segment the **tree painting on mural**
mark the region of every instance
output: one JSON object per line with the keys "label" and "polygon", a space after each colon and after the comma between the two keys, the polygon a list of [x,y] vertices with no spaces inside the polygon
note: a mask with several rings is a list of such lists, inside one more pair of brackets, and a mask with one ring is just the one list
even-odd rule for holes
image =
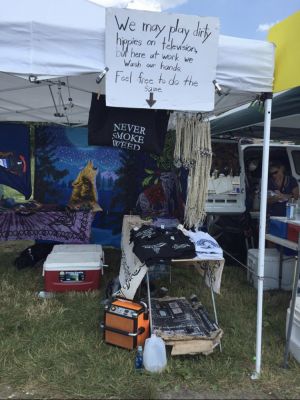
{"label": "tree painting on mural", "polygon": [[35,175],[35,200],[36,200],[42,203],[46,203],[46,195],[50,196],[54,198],[59,197],[60,191],[58,187],[58,184],[61,179],[68,175],[69,171],[66,169],[59,170],[56,163],[60,160],[57,156],[55,140],[53,136],[45,134],[43,129],[39,129],[36,129],[35,135],[36,163],[35,168],[39,173]]}
{"label": "tree painting on mural", "polygon": [[119,177],[115,184],[120,192],[112,199],[112,206],[120,202],[124,208],[124,213],[140,213],[145,216],[175,216],[179,218],[183,215],[183,204],[178,176],[173,163],[173,156],[175,141],[174,131],[169,131],[166,137],[164,149],[161,155],[136,155],[132,152],[126,152],[121,156],[122,164],[121,168],[117,172]]}

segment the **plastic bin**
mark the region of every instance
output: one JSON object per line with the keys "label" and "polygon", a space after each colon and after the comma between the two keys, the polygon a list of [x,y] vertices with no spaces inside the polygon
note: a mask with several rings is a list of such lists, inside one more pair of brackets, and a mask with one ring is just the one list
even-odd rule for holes
{"label": "plastic bin", "polygon": [[[290,351],[291,353],[298,362],[300,362],[300,298],[296,298],[296,303],[294,317],[291,335],[290,344]],[[290,308],[287,309],[286,324],[286,334],[287,334],[289,318],[290,314]]]}
{"label": "plastic bin", "polygon": [[[264,290],[270,290],[279,288],[279,283],[278,279],[279,275],[279,270],[280,256],[278,250],[274,248],[267,249],[265,251],[265,260],[264,267],[265,265],[264,274],[265,275],[264,282]],[[257,289],[258,283],[257,273],[258,269],[258,249],[249,249],[247,256],[247,265],[249,269],[247,277],[249,282]]]}
{"label": "plastic bin", "polygon": [[287,236],[288,240],[298,243],[298,239],[300,231],[300,224],[298,223],[288,223]]}
{"label": "plastic bin", "polygon": [[287,239],[288,233],[288,224],[284,221],[286,221],[286,218],[281,218],[281,219],[274,217],[270,217],[269,224],[269,234],[285,239]]}
{"label": "plastic bin", "polygon": [[[279,289],[279,275],[280,257],[278,249],[270,249],[266,248],[265,251],[264,290]],[[281,289],[287,291],[292,290],[295,267],[295,258],[288,257],[283,259],[282,264],[282,272]],[[250,269],[247,276],[248,280],[257,288],[257,281],[258,257],[258,249],[248,249],[247,265]]]}
{"label": "plastic bin", "polygon": [[295,263],[296,261],[294,257],[290,258],[284,258],[282,264],[282,277],[281,286],[282,290],[288,290],[286,291],[292,290],[293,286],[293,281],[295,269]]}

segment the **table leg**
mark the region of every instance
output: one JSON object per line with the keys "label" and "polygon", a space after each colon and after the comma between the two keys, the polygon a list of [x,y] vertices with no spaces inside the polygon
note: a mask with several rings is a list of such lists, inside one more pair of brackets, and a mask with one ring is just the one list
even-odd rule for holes
{"label": "table leg", "polygon": [[300,236],[299,234],[298,245],[298,254],[294,276],[294,279],[292,295],[292,299],[290,307],[290,314],[288,324],[287,334],[286,341],[283,368],[287,368],[290,343],[292,328],[293,324],[295,307],[296,301],[298,284],[300,269]]}
{"label": "table leg", "polygon": [[150,285],[149,281],[149,277],[148,270],[146,274],[147,287],[148,305],[149,316],[150,328],[150,336],[152,333],[152,315],[151,300]]}
{"label": "table leg", "polygon": [[[209,276],[210,288],[212,301],[214,313],[214,316],[216,324],[219,326],[217,313],[215,300],[213,288],[212,271],[209,270],[208,272]],[[220,341],[220,350],[222,353],[222,348],[221,343]]]}
{"label": "table leg", "polygon": [[279,286],[279,290],[281,290],[282,286],[282,272],[283,256],[283,246],[280,246],[280,250],[279,267],[279,283],[278,281]]}

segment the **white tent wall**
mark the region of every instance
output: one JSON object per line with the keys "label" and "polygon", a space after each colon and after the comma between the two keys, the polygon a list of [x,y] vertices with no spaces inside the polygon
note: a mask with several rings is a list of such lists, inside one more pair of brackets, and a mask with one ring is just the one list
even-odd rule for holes
{"label": "white tent wall", "polygon": [[25,0],[1,0],[0,34],[0,44],[1,52],[0,71],[16,74],[32,74],[40,76],[70,76],[93,72],[98,72],[104,68],[104,41],[105,19],[105,9],[85,0]]}
{"label": "white tent wall", "polygon": [[[91,93],[99,91],[104,94],[104,88],[96,84],[96,75],[106,67],[104,57],[105,23],[105,9],[86,0],[2,0],[0,22],[0,121],[35,121],[65,124],[87,124]],[[216,95],[214,113],[218,114],[253,100],[259,94],[272,92],[274,65],[274,46],[270,43],[230,37],[220,36],[216,80],[221,85],[223,94],[220,96]],[[261,357],[261,335],[262,307],[258,315],[258,327],[257,356]],[[263,277],[264,244],[260,246],[259,273],[261,285]],[[260,244],[264,240],[265,226],[261,216]],[[270,124],[267,122],[271,116],[267,113],[265,134],[268,138]],[[28,80],[30,75],[35,75],[39,82],[33,83]],[[259,289],[258,300],[261,306],[263,292]],[[266,189],[266,170],[263,175],[263,184]],[[256,373],[260,374],[260,361],[256,366]]]}
{"label": "white tent wall", "polygon": [[[95,82],[96,75],[106,67],[104,56],[105,26],[105,9],[87,0],[1,0],[0,30],[0,121],[39,121],[66,124],[87,124],[91,91],[98,92],[100,87]],[[224,36],[220,36],[216,80],[222,86],[224,94],[220,96],[216,95],[214,113],[218,114],[250,101],[259,93],[272,91],[274,56],[274,49],[272,43]],[[52,79],[57,78],[66,85],[60,89],[66,104],[70,93],[73,106],[59,113],[63,117],[54,117],[56,112],[49,88],[51,86],[57,100],[58,87]],[[35,75],[41,83],[37,84],[28,82],[29,75]],[[51,77],[53,82],[42,82],[47,77]],[[104,86],[99,90],[104,93]]]}
{"label": "white tent wall", "polygon": [[[85,41],[79,41],[75,47],[72,37],[73,27],[69,33],[66,28],[60,31],[56,26],[56,35],[50,40],[45,33],[38,38],[25,41],[31,44],[31,51],[18,53],[19,46],[15,47],[18,37],[14,40],[13,32],[10,32],[10,52],[14,48],[15,54],[11,59],[13,64],[17,63],[18,58],[23,67],[22,74],[20,67],[13,67],[2,54],[6,54],[9,44],[0,38],[0,112],[0,121],[39,121],[63,124],[87,124],[91,97],[91,92],[105,92],[104,84],[100,87],[96,83],[97,74],[105,68],[104,52],[104,27],[97,40],[91,40],[87,48]],[[224,36],[220,36],[216,80],[221,85],[223,94],[219,97],[216,93],[214,114],[219,114],[252,100],[260,93],[272,90],[274,48],[270,43]],[[58,118],[54,116],[56,112],[49,88],[50,85],[58,104],[58,80],[64,84],[60,90],[65,104],[71,96],[73,107],[59,113],[64,116]],[[33,83],[28,80],[30,75],[35,75],[39,83]],[[31,53],[36,55],[40,52],[40,57],[30,58]],[[89,51],[95,56],[89,59]],[[76,31],[76,37],[80,36],[80,32]],[[34,34],[26,30],[29,36]],[[44,28],[48,32],[49,25]],[[1,48],[4,41],[6,46]],[[47,65],[46,59],[51,60]],[[40,26],[39,32],[43,31]]]}

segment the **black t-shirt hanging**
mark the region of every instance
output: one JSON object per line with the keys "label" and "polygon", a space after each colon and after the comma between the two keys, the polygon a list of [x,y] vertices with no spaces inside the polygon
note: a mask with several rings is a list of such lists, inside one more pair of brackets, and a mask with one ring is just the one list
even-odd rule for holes
{"label": "black t-shirt hanging", "polygon": [[169,117],[169,112],[165,110],[157,110],[137,109],[113,107],[106,106],[105,101],[105,96],[101,95],[98,100],[98,94],[93,93],[89,114],[88,129],[88,145],[112,146],[117,148],[151,153],[160,154],[163,150]]}

